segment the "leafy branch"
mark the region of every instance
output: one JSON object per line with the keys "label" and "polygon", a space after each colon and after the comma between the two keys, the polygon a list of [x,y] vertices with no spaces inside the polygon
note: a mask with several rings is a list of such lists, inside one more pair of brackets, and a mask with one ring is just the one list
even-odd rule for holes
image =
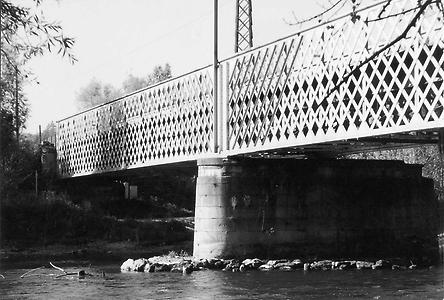
{"label": "leafy branch", "polygon": [[[61,25],[55,22],[50,22],[46,21],[42,13],[31,12],[31,9],[16,5],[6,0],[0,0],[1,14],[1,28],[2,34],[1,38],[2,50],[5,45],[15,52],[20,54],[26,60],[34,56],[42,55],[46,52],[55,52],[64,57],[66,56],[73,65],[77,60],[72,51],[75,42],[74,38],[65,36],[62,29]],[[36,8],[41,4],[41,0],[34,0]],[[2,51],[3,55],[9,58],[6,52]]]}

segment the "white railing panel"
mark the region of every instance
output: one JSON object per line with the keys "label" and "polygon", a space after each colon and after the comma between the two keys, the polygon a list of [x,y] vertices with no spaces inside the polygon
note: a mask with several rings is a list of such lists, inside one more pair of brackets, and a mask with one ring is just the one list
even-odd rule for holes
{"label": "white railing panel", "polygon": [[444,102],[444,58],[443,54],[444,42],[443,16],[436,5],[431,5],[408,32],[406,37],[376,56],[366,65],[358,69],[341,85],[341,80],[361,63],[394,40],[408,27],[418,10],[408,11],[418,5],[417,0],[392,1],[382,16],[392,15],[396,16],[374,22],[381,10],[382,5],[358,12],[359,19],[353,21],[347,17],[243,54],[223,62],[223,66],[231,71],[228,81],[227,102],[228,109],[226,154],[231,155],[271,149],[284,148],[323,142],[434,128],[444,126],[443,106]]}
{"label": "white railing panel", "polygon": [[213,151],[213,81],[210,68],[203,69],[140,91],[58,122],[58,140],[57,144],[59,169],[60,174],[65,177],[77,176],[173,162],[191,160]]}

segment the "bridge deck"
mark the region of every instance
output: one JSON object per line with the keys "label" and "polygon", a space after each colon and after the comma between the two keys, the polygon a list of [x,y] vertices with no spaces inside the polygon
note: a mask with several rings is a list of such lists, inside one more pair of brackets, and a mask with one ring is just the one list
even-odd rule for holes
{"label": "bridge deck", "polygon": [[[391,1],[383,14],[395,16],[376,21],[383,3],[358,12],[359,19],[353,21],[348,16],[221,61],[219,68],[220,75],[217,83],[219,99],[213,97],[214,83],[211,66],[200,69],[75,115],[58,122],[57,148],[60,174],[65,177],[79,176],[170,163],[194,160],[198,158],[219,155],[227,156],[254,153],[289,151],[302,152],[324,146],[347,145],[336,149],[340,152],[367,141],[372,145],[411,141],[424,137],[436,140],[436,130],[444,126],[443,106],[444,102],[444,24],[442,12],[432,5],[419,17],[418,22],[411,23],[419,10],[409,10],[417,6],[416,0]],[[408,27],[407,37],[388,47]]]}

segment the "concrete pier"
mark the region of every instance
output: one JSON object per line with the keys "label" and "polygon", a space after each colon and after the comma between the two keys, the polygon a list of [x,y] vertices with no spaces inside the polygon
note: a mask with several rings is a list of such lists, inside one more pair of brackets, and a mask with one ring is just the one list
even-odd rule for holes
{"label": "concrete pier", "polygon": [[371,257],[412,257],[437,254],[437,201],[434,195],[432,180],[421,177],[421,165],[408,165],[398,161],[257,159],[232,160],[218,158],[198,161],[198,175],[196,189],[194,256],[198,258],[262,256],[286,256]]}

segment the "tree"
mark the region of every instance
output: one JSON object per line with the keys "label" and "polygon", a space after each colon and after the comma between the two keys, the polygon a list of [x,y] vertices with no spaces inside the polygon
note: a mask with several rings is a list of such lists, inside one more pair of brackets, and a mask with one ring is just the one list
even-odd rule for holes
{"label": "tree", "polygon": [[148,85],[152,85],[159,82],[169,79],[172,77],[171,67],[167,62],[163,67],[160,65],[155,66],[152,72],[152,73],[147,76]]}
{"label": "tree", "polygon": [[[30,7],[14,4],[6,0],[0,0],[0,27],[1,31],[0,42],[0,57],[1,61],[0,84],[0,199],[22,189],[24,182],[29,182],[29,177],[36,169],[37,160],[32,146],[29,141],[22,137],[18,140],[20,128],[24,127],[28,111],[26,100],[22,92],[22,85],[27,79],[29,72],[25,66],[27,61],[34,56],[56,51],[59,55],[66,56],[72,64],[76,60],[71,50],[75,39],[64,36],[61,25],[46,21],[40,8],[41,0],[33,0]],[[16,131],[16,137],[13,136]]]}
{"label": "tree", "polygon": [[122,96],[152,85],[172,77],[170,65],[167,63],[163,66],[159,65],[155,66],[152,72],[145,77],[137,77],[131,74],[124,80],[120,89],[115,88],[108,84],[104,84],[97,79],[93,78],[88,85],[82,88],[77,95],[76,100],[79,109],[84,110],[100,104],[114,100]]}
{"label": "tree", "polygon": [[84,110],[92,107],[115,99],[121,96],[121,92],[109,84],[104,84],[95,78],[93,78],[88,85],[81,89],[76,98],[77,105],[80,110]]}
{"label": "tree", "polygon": [[145,87],[149,85],[147,79],[141,77],[137,77],[131,74],[129,74],[127,78],[124,81],[122,85],[123,93],[128,94]]}
{"label": "tree", "polygon": [[71,63],[75,63],[76,59],[71,50],[74,44],[74,39],[63,34],[62,28],[58,23],[45,20],[43,13],[40,9],[41,0],[33,0],[34,6],[30,8],[13,4],[6,0],[0,0],[1,22],[1,53],[8,59],[10,58],[7,51],[4,51],[6,45],[15,53],[20,55],[19,60],[26,60],[37,55],[42,55],[46,52],[58,51],[57,53],[68,57]]}
{"label": "tree", "polygon": [[171,68],[167,62],[164,66],[158,65],[154,67],[152,73],[149,74],[144,78],[137,77],[131,74],[127,78],[123,83],[122,88],[125,94],[127,94],[135,91],[149,86],[160,82],[168,79],[172,77]]}

